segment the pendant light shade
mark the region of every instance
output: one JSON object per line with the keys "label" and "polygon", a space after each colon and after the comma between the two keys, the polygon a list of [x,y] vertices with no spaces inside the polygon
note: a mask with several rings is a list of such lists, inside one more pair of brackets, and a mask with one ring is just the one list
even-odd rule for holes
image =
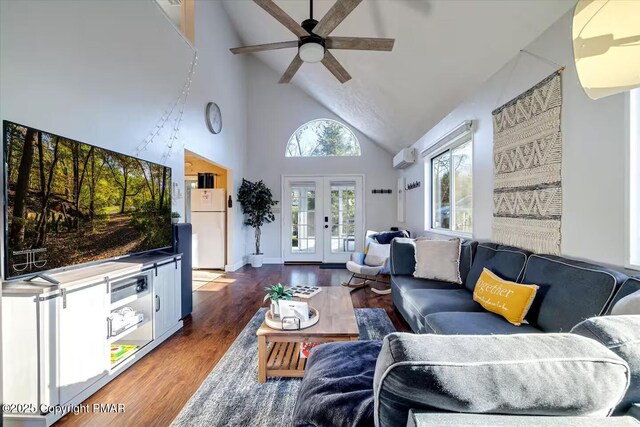
{"label": "pendant light shade", "polygon": [[596,99],[640,87],[640,1],[632,0],[579,0],[574,12],[572,33],[575,63],[580,82],[589,98]]}
{"label": "pendant light shade", "polygon": [[299,48],[299,53],[300,59],[305,62],[310,63],[316,63],[322,61],[324,57],[325,53],[325,49],[323,44],[312,42],[302,44]]}

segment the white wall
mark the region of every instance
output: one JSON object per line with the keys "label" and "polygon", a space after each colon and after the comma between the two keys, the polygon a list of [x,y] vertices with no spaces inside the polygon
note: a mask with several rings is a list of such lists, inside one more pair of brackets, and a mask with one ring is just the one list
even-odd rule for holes
{"label": "white wall", "polygon": [[[312,174],[325,175],[350,173],[365,174],[365,227],[373,230],[386,229],[396,225],[396,183],[397,175],[392,166],[392,156],[355,129],[349,126],[356,136],[361,146],[362,157],[300,158],[285,158],[285,149],[289,139],[298,127],[311,120],[321,118],[335,119],[343,123],[345,122],[292,84],[277,84],[280,76],[255,58],[251,58],[248,70],[249,111],[247,179],[254,180],[262,179],[272,191],[276,200],[282,201],[281,186],[281,175],[299,175]],[[264,227],[261,242],[266,261],[279,262],[281,257],[281,216],[277,213],[276,221]],[[254,233],[250,230],[247,234],[247,250],[252,253]],[[373,188],[394,189],[393,194],[371,194]]]}
{"label": "white wall", "polygon": [[[247,97],[246,80],[247,58],[231,54],[229,48],[241,44],[220,1],[197,0],[195,7],[195,43],[198,50],[198,65],[196,70],[185,120],[183,137],[186,144],[186,148],[232,171],[232,186],[234,199],[246,170],[247,150]],[[228,234],[232,248],[228,261],[232,269],[237,269],[242,265],[246,252],[244,242],[246,234],[240,206],[236,203],[228,215],[233,215],[233,229]],[[215,136],[208,131],[204,118],[206,104],[211,101],[216,102],[220,108],[222,113],[223,131]],[[185,207],[182,199],[181,208]]]}
{"label": "white wall", "polygon": [[[79,1],[73,0],[43,1],[42,0],[0,1],[0,117],[98,146],[133,155],[136,147],[150,132],[165,109],[179,96],[194,50],[176,30],[153,0],[117,2],[106,0]],[[244,173],[246,145],[246,100],[244,59],[232,55],[227,48],[239,43],[219,2],[197,1],[196,6],[196,45],[199,50],[199,59],[181,129],[182,138],[187,148],[233,170],[237,184]],[[224,130],[215,137],[207,131],[204,119],[204,108],[208,101],[216,101],[222,109]],[[184,194],[182,148],[166,162],[173,170],[173,180]],[[240,211],[235,208],[235,232],[240,238],[233,251],[234,259],[241,260],[244,254],[244,233]],[[140,155],[145,159],[160,162],[164,149],[165,135]],[[185,201],[181,198],[173,201],[173,209],[183,213]]]}
{"label": "white wall", "polygon": [[[625,258],[624,220],[625,158],[625,95],[618,95],[595,101],[588,98],[580,87],[573,61],[571,39],[571,13],[567,13],[525,49],[567,67],[562,77],[563,93],[562,125],[563,141],[563,163],[562,168],[563,188],[562,255],[623,267]],[[479,239],[490,239],[492,222],[493,161],[492,156],[493,133],[491,111],[534,85],[552,72],[555,68],[522,52],[487,81],[481,88],[456,108],[443,120],[413,145],[422,151],[464,120],[474,120],[476,127],[474,138],[474,238]],[[422,190],[407,191],[407,226],[411,231],[425,232],[424,197],[425,189],[423,184]],[[421,162],[403,172],[409,182],[416,180],[424,181],[424,164]]]}

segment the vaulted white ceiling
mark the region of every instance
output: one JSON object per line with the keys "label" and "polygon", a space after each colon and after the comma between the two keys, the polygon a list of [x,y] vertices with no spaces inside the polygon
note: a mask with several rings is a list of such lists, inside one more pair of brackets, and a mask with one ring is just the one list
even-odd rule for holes
{"label": "vaulted white ceiling", "polygon": [[[352,80],[342,85],[320,64],[303,64],[292,82],[384,148],[393,153],[415,142],[508,61],[575,4],[575,0],[365,0],[330,34],[336,36],[389,37],[397,39],[393,52],[378,52],[331,50],[334,55],[352,76]],[[224,5],[244,45],[296,40],[296,36],[250,0],[225,0]],[[296,48],[254,54],[281,75],[296,54]],[[305,0],[276,0],[277,4],[299,23],[309,17],[309,2]],[[320,20],[335,0],[314,0],[314,18]]]}

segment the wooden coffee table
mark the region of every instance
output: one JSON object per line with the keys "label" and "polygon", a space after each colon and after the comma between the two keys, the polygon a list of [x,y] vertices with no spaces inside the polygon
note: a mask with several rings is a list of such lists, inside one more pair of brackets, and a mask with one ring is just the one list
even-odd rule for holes
{"label": "wooden coffee table", "polygon": [[322,287],[322,291],[308,300],[309,306],[319,310],[320,318],[317,324],[309,328],[301,330],[278,330],[268,327],[264,322],[257,331],[258,341],[258,377],[259,383],[265,383],[268,377],[303,377],[306,359],[300,357],[300,349],[301,343],[309,342],[313,343],[343,341],[356,341],[360,335],[352,303],[349,289],[338,287]]}

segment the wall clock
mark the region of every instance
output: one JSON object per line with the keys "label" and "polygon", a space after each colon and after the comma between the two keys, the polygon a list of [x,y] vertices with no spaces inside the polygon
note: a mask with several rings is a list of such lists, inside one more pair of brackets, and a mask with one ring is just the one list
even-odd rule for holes
{"label": "wall clock", "polygon": [[209,102],[206,107],[206,122],[207,126],[211,133],[216,134],[220,133],[222,129],[222,120],[220,108],[217,104],[213,102]]}

